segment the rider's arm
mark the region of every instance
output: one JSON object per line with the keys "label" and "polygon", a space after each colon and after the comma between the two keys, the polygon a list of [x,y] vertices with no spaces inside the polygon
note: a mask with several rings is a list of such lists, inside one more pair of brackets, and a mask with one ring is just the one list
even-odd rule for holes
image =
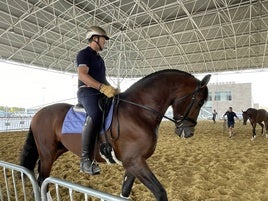
{"label": "rider's arm", "polygon": [[99,90],[101,85],[101,83],[97,81],[92,77],[88,74],[89,67],[85,66],[80,66],[77,68],[78,74],[78,79],[82,81],[87,87],[91,87],[96,89]]}

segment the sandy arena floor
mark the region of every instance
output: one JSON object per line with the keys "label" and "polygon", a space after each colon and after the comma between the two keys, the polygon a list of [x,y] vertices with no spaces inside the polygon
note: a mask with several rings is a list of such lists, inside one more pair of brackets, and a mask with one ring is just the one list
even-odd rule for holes
{"label": "sandy arena floor", "polygon": [[[223,122],[219,121],[215,124],[210,121],[199,121],[196,129],[195,136],[190,139],[181,139],[174,134],[174,125],[169,122],[164,122],[160,125],[158,146],[155,153],[148,161],[149,165],[155,174],[167,191],[169,200],[175,201],[208,200],[226,201],[245,200],[249,201],[268,200],[268,140],[260,134],[260,127],[257,127],[257,137],[255,141],[251,141],[251,125],[244,126],[241,122],[237,122],[235,126],[235,136],[229,140],[227,131],[223,129]],[[78,157],[69,152],[59,158],[54,164],[51,176],[56,177],[87,186],[116,195],[120,193],[123,174],[124,172],[123,168],[117,165],[110,166],[105,164],[100,164],[102,171],[100,175],[92,176],[79,172],[79,157]],[[0,133],[0,160],[18,164],[19,151],[22,147],[26,136],[26,132],[17,132],[13,133]],[[136,180],[131,195],[131,200],[144,201],[154,200],[153,196],[145,186]]]}

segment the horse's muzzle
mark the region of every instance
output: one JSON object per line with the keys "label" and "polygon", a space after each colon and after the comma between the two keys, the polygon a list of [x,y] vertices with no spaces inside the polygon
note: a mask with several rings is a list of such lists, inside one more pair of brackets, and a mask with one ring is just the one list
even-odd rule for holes
{"label": "horse's muzzle", "polygon": [[175,129],[175,133],[181,137],[184,138],[188,138],[193,136],[194,134],[194,127],[176,127]]}

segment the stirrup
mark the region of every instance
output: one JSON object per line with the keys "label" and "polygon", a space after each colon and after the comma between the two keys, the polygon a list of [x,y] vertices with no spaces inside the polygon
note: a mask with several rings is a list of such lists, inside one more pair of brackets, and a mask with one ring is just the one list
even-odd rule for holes
{"label": "stirrup", "polygon": [[95,175],[100,173],[100,169],[98,165],[95,160],[91,161],[91,159],[87,158],[86,159],[82,159],[80,165],[80,171],[86,173],[88,173],[92,175]]}

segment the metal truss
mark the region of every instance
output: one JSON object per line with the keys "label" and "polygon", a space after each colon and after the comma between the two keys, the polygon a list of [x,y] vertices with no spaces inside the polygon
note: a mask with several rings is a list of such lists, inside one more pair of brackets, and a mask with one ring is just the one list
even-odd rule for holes
{"label": "metal truss", "polygon": [[110,34],[111,38],[105,50],[101,53],[105,60],[108,75],[116,77],[137,77],[144,76],[158,70],[172,68],[194,73],[236,71],[250,69],[262,69],[268,67],[267,45],[268,39],[268,0],[138,0],[16,0],[1,0],[0,15],[0,59],[37,67],[72,73],[76,72],[75,58],[78,51],[86,46],[85,34],[89,26],[96,25],[103,27]]}

